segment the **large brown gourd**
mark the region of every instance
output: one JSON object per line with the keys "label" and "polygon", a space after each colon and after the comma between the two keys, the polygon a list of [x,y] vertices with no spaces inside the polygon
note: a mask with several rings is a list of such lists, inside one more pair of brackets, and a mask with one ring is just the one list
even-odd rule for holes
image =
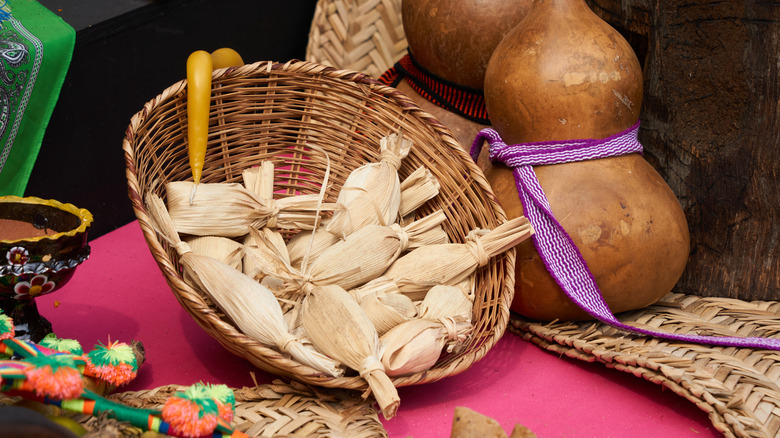
{"label": "large brown gourd", "polygon": [[[527,17],[504,38],[494,51],[485,74],[485,98],[492,125],[507,144],[541,141],[604,138],[628,129],[638,121],[642,97],[642,71],[632,48],[620,34],[592,12],[582,0],[535,0]],[[579,248],[605,299],[614,313],[640,308],[652,304],[671,291],[685,268],[689,250],[689,237],[686,219],[676,197],[653,167],[637,154],[570,163],[534,167],[555,216]],[[513,310],[533,319],[589,319],[588,315],[568,298],[551,277],[531,241],[519,244]],[[509,218],[524,214],[511,169],[487,162],[484,150],[480,164]]]}
{"label": "large brown gourd", "polygon": [[[482,90],[486,68],[493,50],[507,32],[520,22],[530,8],[531,0],[403,0],[402,5],[403,26],[410,52],[417,63],[438,78],[460,86]],[[465,149],[469,148],[477,133],[487,126],[464,117],[432,103],[418,93],[405,81],[401,81],[396,88],[408,96],[424,110],[435,117],[451,130],[456,138]]]}

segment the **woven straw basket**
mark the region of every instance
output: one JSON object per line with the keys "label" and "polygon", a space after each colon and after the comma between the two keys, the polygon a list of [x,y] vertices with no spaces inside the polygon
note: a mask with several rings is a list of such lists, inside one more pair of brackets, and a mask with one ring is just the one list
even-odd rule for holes
{"label": "woven straw basket", "polygon": [[[325,169],[318,160],[307,158],[306,144],[317,145],[328,153],[331,165],[330,184],[325,193],[326,202],[334,202],[339,189],[352,169],[378,158],[378,145],[381,137],[400,131],[415,144],[399,170],[402,179],[421,166],[427,167],[440,180],[440,194],[418,210],[421,216],[442,209],[446,214],[445,230],[452,242],[464,242],[467,233],[476,228],[494,228],[506,219],[482,173],[456,141],[449,130],[403,95],[364,74],[304,61],[292,61],[287,63],[262,62],[214,72],[208,145],[202,182],[241,182],[241,171],[269,159],[286,170],[277,173],[275,190],[280,195],[318,193]],[[186,81],[182,80],[166,89],[132,117],[123,142],[130,200],[150,249],[178,301],[197,323],[227,349],[263,370],[309,384],[327,387],[364,390],[368,387],[360,377],[331,378],[294,361],[244,335],[199,292],[186,283],[181,276],[176,253],[154,231],[143,202],[144,195],[151,190],[165,199],[164,182],[191,179],[187,154]],[[460,353],[443,357],[429,371],[394,379],[396,387],[429,382],[464,371],[486,354],[503,334],[509,320],[509,304],[513,296],[515,253],[510,249],[476,273],[476,297],[473,316],[474,334]]]}
{"label": "woven straw basket", "polygon": [[373,77],[378,78],[406,54],[408,45],[404,33],[401,10],[402,0],[318,0],[310,30],[306,56],[306,60],[336,67],[361,71]]}
{"label": "woven straw basket", "polygon": [[[330,389],[324,394],[315,388],[297,383],[277,380],[269,384],[233,389],[236,401],[234,417],[230,424],[237,430],[252,436],[260,436],[268,438],[316,437],[380,438],[388,436],[375,409],[355,392],[346,390]],[[133,391],[108,395],[108,399],[135,408],[161,410],[168,398],[178,392],[185,391],[187,387],[175,385],[168,385],[149,390]],[[65,410],[58,414],[72,419],[97,436],[118,436],[110,429],[118,429],[126,433],[120,436],[138,436],[139,430],[128,424],[106,416],[96,416]],[[18,396],[13,397],[0,393],[0,407],[14,404],[22,399]]]}

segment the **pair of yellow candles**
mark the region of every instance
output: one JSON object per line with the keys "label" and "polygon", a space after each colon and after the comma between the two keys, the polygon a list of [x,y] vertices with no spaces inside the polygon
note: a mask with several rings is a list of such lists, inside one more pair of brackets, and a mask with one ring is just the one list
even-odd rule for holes
{"label": "pair of yellow candles", "polygon": [[186,65],[188,85],[187,89],[188,149],[189,161],[194,183],[190,201],[193,201],[196,187],[200,180],[205,158],[208,135],[209,113],[211,94],[211,83],[212,71],[219,68],[234,67],[244,65],[242,58],[235,50],[228,48],[221,48],[211,53],[201,50],[195,51],[188,57]]}

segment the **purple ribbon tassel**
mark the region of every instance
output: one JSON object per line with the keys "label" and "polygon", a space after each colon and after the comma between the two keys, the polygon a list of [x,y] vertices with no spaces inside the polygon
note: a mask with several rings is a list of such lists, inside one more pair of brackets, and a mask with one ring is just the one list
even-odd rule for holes
{"label": "purple ribbon tassel", "polygon": [[483,129],[477,134],[471,149],[471,156],[476,162],[484,142],[488,142],[490,160],[501,162],[512,168],[519,196],[526,216],[534,228],[533,242],[548,271],[571,300],[595,319],[623,330],[640,334],[679,341],[722,346],[756,348],[780,350],[780,339],[755,337],[727,337],[679,334],[652,331],[631,326],[618,321],[605,301],[597,284],[584,259],[569,235],[555,218],[532,166],[574,162],[642,152],[643,148],[638,139],[639,121],[634,126],[618,134],[602,139],[573,140],[527,143],[511,145],[505,144],[498,133],[491,128]]}

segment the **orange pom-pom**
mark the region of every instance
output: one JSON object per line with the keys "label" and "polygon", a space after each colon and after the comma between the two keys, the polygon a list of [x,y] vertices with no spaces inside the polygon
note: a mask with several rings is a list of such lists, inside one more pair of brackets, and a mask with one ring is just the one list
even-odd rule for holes
{"label": "orange pom-pom", "polygon": [[212,407],[211,409],[204,407],[201,402],[175,396],[167,400],[162,410],[162,417],[165,422],[169,423],[173,432],[186,437],[198,437],[210,434],[215,430],[218,422],[216,412],[209,412],[216,410]]}
{"label": "orange pom-pom", "polygon": [[127,384],[136,378],[137,374],[136,368],[130,364],[109,365],[97,366],[92,363],[88,358],[86,358],[87,374],[105,381],[113,385],[119,386]]}
{"label": "orange pom-pom", "polygon": [[83,391],[83,386],[82,375],[76,367],[69,364],[66,359],[70,359],[72,363],[72,358],[61,358],[57,356],[40,356],[35,358],[35,362],[25,369],[26,380],[22,386],[22,389],[32,391],[37,395],[43,397],[48,397],[59,400],[68,399],[74,399],[80,397]]}

